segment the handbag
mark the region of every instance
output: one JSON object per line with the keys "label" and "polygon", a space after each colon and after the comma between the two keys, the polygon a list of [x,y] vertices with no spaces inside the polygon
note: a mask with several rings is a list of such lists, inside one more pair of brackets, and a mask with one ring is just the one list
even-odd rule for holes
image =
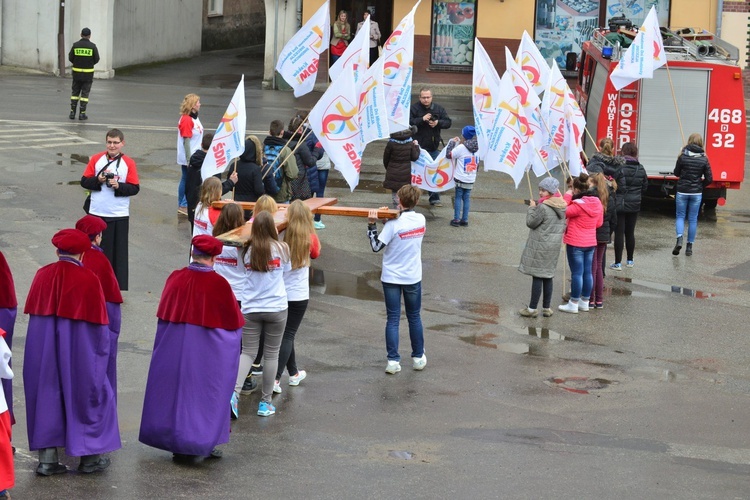
{"label": "handbag", "polygon": [[332,55],[340,56],[343,55],[344,51],[346,50],[347,46],[344,40],[340,39],[339,38],[339,42],[335,45],[332,45],[330,51]]}
{"label": "handbag", "polygon": [[91,192],[87,190],[87,195],[84,201],[83,205],[83,209],[86,214],[90,214],[89,213],[91,201]]}
{"label": "handbag", "polygon": [[290,181],[290,187],[292,195],[291,198],[292,201],[299,199],[300,200],[304,200],[312,198],[312,194],[307,173],[306,168],[302,167],[299,171],[298,177]]}

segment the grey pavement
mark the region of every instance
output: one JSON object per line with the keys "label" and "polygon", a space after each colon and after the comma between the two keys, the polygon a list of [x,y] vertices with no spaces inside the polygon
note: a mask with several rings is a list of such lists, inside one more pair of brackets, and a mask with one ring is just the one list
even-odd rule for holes
{"label": "grey pavement", "polygon": [[[312,107],[316,94],[295,101],[291,93],[260,90],[261,51],[251,48],[119,72],[115,80],[93,82],[88,123],[67,120],[70,80],[0,69],[0,246],[13,270],[20,305],[14,344],[15,394],[16,498],[572,498],[747,498],[750,494],[750,362],[747,324],[750,301],[750,203],[745,191],[731,192],[715,223],[701,220],[693,257],[673,257],[673,205],[653,202],[638,220],[635,268],[607,273],[605,309],[574,316],[557,312],[549,319],[522,320],[516,311],[528,301],[531,279],[516,270],[526,237],[524,198],[530,197],[525,180],[516,191],[507,175],[480,171],[468,228],[449,227],[451,193],[443,194],[444,208],[417,207],[429,220],[424,245],[423,315],[428,362],[425,371],[414,372],[407,361],[399,375],[385,375],[384,308],[379,278],[381,256],[370,251],[363,218],[324,217],[322,256],[313,264],[310,305],[297,338],[298,360],[309,376],[298,388],[282,383],[283,393],[274,397],[278,413],[266,419],[254,415],[259,395],[244,396],[223,459],[192,466],[175,465],[169,454],[140,444],[137,439],[145,384],[156,325],[155,310],[168,273],[186,264],[190,225],[175,213],[179,171],[174,158],[179,105],[186,92],[197,92],[202,98],[201,120],[208,129],[216,126],[243,72],[247,82],[248,130],[263,136],[272,118],[289,119],[296,107]],[[71,226],[82,214],[83,190],[77,185],[88,157],[103,149],[105,131],[115,125],[126,133],[125,152],[137,159],[142,189],[131,203],[131,289],[125,293],[119,361],[119,415],[123,448],[111,454],[112,466],[102,474],[35,477],[36,456],[28,451],[21,375],[27,317],[21,311],[35,271],[55,258],[49,240],[57,229]],[[327,193],[342,205],[375,207],[389,204],[391,194],[382,188],[382,142],[367,146],[360,185],[351,193],[339,173],[332,172]],[[434,96],[455,119],[449,138],[472,119],[468,97]],[[561,256],[552,307],[559,305],[566,274]],[[402,319],[401,356],[409,360],[408,332]]]}

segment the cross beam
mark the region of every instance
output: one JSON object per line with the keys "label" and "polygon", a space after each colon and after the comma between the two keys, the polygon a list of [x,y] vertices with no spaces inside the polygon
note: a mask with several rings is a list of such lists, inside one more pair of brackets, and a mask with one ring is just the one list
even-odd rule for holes
{"label": "cross beam", "polygon": [[[343,207],[333,206],[339,201],[335,198],[313,198],[303,201],[314,214],[341,216],[368,217],[370,208],[358,207]],[[243,247],[251,240],[251,224],[247,224],[216,237],[228,246]],[[278,204],[279,211],[273,216],[278,233],[283,231],[287,226],[286,214],[289,204]],[[229,203],[236,203],[244,210],[252,210],[256,202],[237,202],[230,200],[220,200],[211,204],[213,208],[221,209],[225,205]],[[399,211],[392,209],[378,208],[377,213],[377,219],[394,219],[398,217]]]}

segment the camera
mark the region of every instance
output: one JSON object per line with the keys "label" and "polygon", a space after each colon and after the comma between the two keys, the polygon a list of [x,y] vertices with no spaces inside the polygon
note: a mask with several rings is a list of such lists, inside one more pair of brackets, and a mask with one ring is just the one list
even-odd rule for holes
{"label": "camera", "polygon": [[111,180],[114,179],[115,175],[114,173],[110,172],[106,172],[105,171],[104,176],[106,180],[106,185],[107,187],[111,187]]}

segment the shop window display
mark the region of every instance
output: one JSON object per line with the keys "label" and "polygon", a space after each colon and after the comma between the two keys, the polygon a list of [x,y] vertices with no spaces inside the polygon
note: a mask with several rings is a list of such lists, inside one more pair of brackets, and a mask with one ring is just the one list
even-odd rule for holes
{"label": "shop window display", "polygon": [[430,61],[431,65],[445,66],[464,67],[469,71],[473,63],[474,41],[476,30],[476,5],[475,1],[467,2],[449,2],[433,1],[432,7],[432,23],[431,56]]}

